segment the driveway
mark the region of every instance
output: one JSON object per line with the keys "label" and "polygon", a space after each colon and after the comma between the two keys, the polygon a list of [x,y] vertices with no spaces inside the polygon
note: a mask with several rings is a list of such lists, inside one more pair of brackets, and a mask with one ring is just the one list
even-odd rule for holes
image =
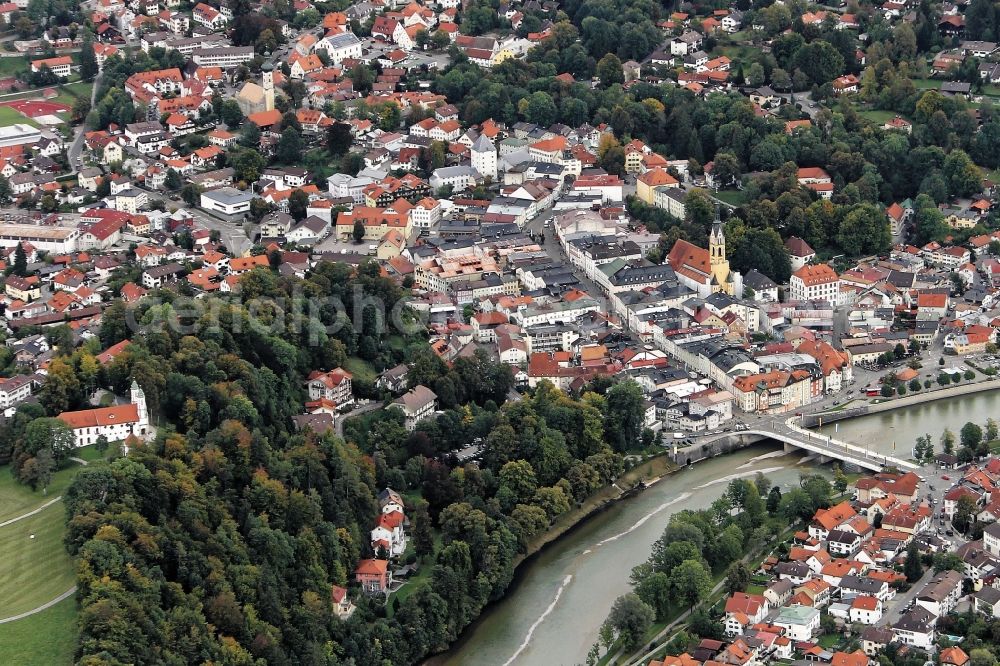
{"label": "driveway", "polygon": [[338,417],[335,421],[335,431],[338,436],[343,437],[343,425],[345,420],[351,417],[358,416],[382,407],[383,403],[378,401],[374,401],[357,408]]}
{"label": "driveway", "polygon": [[807,114],[812,119],[817,115],[822,108],[818,103],[814,103],[811,98],[809,92],[800,92],[787,95],[782,95],[783,99],[794,105],[798,104],[803,112]]}

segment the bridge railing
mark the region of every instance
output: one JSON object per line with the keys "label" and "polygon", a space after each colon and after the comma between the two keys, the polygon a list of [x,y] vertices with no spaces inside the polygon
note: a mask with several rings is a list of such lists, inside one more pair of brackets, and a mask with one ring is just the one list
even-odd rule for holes
{"label": "bridge railing", "polygon": [[846,460],[850,459],[868,461],[881,467],[893,464],[893,460],[885,458],[886,456],[864,451],[856,451],[845,447],[835,440],[832,444],[826,438],[810,437],[802,437],[796,432],[775,432],[767,430],[752,430],[748,432],[782,440],[788,440],[792,444],[808,450],[815,449],[819,452],[829,454],[835,457],[840,457]]}
{"label": "bridge railing", "polygon": [[828,435],[811,431],[794,424],[795,416],[784,422],[784,426],[790,431],[796,433],[800,438],[804,437],[807,442],[826,442],[830,449],[838,449],[844,452],[849,452],[855,457],[859,457],[865,460],[874,461],[882,461],[884,465],[908,468],[917,468],[912,463],[889,455],[877,453],[840,440],[835,439]]}

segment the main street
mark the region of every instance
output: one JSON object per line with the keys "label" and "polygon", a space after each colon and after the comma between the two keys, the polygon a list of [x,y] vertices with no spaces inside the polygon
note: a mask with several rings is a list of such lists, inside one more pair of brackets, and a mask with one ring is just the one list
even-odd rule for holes
{"label": "main street", "polygon": [[[71,173],[77,173],[82,167],[82,160],[81,156],[84,142],[84,137],[86,129],[86,123],[84,119],[75,130],[75,138],[68,151],[68,161]],[[92,109],[95,105],[97,92],[102,83],[103,75],[102,71],[94,78],[91,94],[90,105]]]}
{"label": "main street", "polygon": [[573,274],[580,282],[579,288],[596,298],[603,296],[603,291],[577,267],[572,265],[568,257],[563,251],[556,235],[553,220],[561,211],[557,212],[550,208],[537,215],[525,224],[524,231],[536,239],[542,238],[540,244],[548,257],[554,261],[561,261]]}

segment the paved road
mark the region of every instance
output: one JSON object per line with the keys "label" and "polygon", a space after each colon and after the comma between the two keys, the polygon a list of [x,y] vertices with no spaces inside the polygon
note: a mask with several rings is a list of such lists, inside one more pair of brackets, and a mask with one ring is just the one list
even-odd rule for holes
{"label": "paved road", "polygon": [[[663,647],[661,643],[662,639],[671,634],[677,626],[687,619],[691,615],[691,610],[687,610],[679,616],[651,639],[649,643],[658,646],[637,658],[626,662],[628,666],[645,666],[658,652],[662,651]],[[716,584],[708,596],[710,598],[723,588],[727,579],[723,579]],[[611,663],[617,663],[617,659],[621,656],[621,650],[608,662]]]}
{"label": "paved road", "polygon": [[809,92],[799,92],[788,95],[782,95],[783,98],[793,104],[799,104],[803,112],[807,114],[812,120],[822,108],[819,104],[812,105],[812,100]]}
{"label": "paved road", "polygon": [[[82,122],[76,129],[76,136],[68,152],[68,161],[72,173],[76,173],[82,166],[81,156],[86,128],[86,123]],[[98,74],[93,83],[90,103],[92,109],[95,104],[97,91],[101,84],[103,72]]]}
{"label": "paved road", "polygon": [[545,236],[540,244],[548,257],[554,261],[561,261],[565,267],[569,268],[580,282],[579,288],[597,299],[605,294],[595,283],[586,276],[582,270],[572,265],[564,252],[558,240],[554,227],[547,226],[548,222],[563,211],[557,212],[551,209],[547,209],[529,221],[525,226],[524,230],[535,237]]}
{"label": "paved road", "polygon": [[344,421],[348,418],[361,415],[382,407],[382,403],[378,401],[374,401],[365,405],[364,405],[338,417],[335,421],[335,431],[338,436],[343,436],[343,427]]}
{"label": "paved road", "polygon": [[185,206],[185,210],[191,213],[195,220],[211,231],[216,229],[220,234],[220,240],[234,256],[241,256],[250,250],[253,244],[244,232],[242,220],[234,222],[225,221],[208,214],[202,210],[194,207]]}
{"label": "paved road", "polygon": [[907,591],[902,593],[897,592],[894,598],[887,602],[885,612],[882,618],[877,624],[877,626],[888,626],[896,622],[901,617],[905,610],[931,579],[934,575],[933,568],[929,567],[920,579],[911,585]]}

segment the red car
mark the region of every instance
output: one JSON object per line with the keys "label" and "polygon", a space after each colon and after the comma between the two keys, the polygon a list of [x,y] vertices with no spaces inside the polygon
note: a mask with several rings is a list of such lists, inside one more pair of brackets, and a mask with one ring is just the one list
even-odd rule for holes
{"label": "red car", "polygon": [[950,477],[947,475],[942,475],[941,479],[942,478],[944,480],[950,480]]}

